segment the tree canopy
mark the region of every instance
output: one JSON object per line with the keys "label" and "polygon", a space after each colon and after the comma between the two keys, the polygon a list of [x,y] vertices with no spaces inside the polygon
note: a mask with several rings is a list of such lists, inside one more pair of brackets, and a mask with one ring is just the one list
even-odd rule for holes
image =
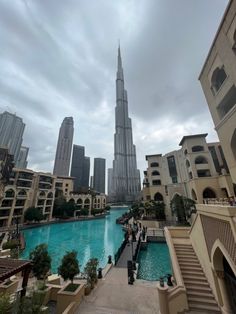
{"label": "tree canopy", "polygon": [[80,273],[79,264],[77,258],[77,252],[73,250],[74,251],[68,252],[67,252],[64,256],[58,269],[58,274],[61,275],[64,280],[66,280],[70,279],[72,283],[73,283],[74,276]]}
{"label": "tree canopy", "polygon": [[178,219],[178,222],[185,223],[187,222],[187,218],[191,215],[191,212],[194,208],[195,210],[195,201],[184,196],[177,194],[175,194],[175,195],[171,201],[171,208],[173,213],[175,213]]}
{"label": "tree canopy", "polygon": [[38,222],[44,219],[44,217],[42,213],[42,210],[38,208],[32,207],[30,207],[25,211],[24,216],[25,221],[36,221]]}
{"label": "tree canopy", "polygon": [[30,259],[31,259],[33,263],[33,267],[32,270],[34,274],[37,279],[45,279],[45,278],[51,267],[51,258],[48,252],[46,244],[41,244],[37,246],[36,246],[34,250],[30,252]]}

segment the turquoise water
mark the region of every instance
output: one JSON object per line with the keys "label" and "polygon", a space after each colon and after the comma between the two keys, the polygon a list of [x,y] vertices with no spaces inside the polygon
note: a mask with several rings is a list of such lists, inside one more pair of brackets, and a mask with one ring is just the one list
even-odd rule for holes
{"label": "turquoise water", "polygon": [[148,243],[147,249],[145,250],[140,250],[138,257],[138,261],[139,265],[137,277],[139,279],[149,280],[152,281],[159,280],[160,277],[172,272],[171,269],[171,264],[169,254],[168,247],[166,243]]}
{"label": "turquoise water", "polygon": [[76,250],[78,253],[78,258],[81,270],[83,269],[87,261],[91,258],[98,258],[99,262],[99,267],[103,267],[106,265],[108,258],[108,254],[114,256],[122,241],[124,236],[121,226],[116,224],[116,218],[120,217],[129,208],[119,207],[110,210],[110,215],[107,215],[106,218],[86,221],[81,221],[62,223],[47,225],[31,229],[27,229],[23,231],[26,242],[26,248],[20,258],[29,258],[29,253],[38,245],[42,243],[47,243],[49,253],[52,259],[52,272],[56,272],[62,258],[67,251]]}

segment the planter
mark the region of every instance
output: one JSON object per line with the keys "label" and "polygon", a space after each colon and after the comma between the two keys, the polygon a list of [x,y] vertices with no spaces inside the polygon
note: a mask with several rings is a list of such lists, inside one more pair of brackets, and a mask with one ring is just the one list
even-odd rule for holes
{"label": "planter", "polygon": [[89,295],[92,289],[91,290],[91,286],[92,285],[88,284],[86,285],[85,286],[85,294],[86,296]]}
{"label": "planter", "polygon": [[78,283],[77,282],[78,286],[75,291],[71,292],[66,290],[70,290],[70,287],[71,283],[69,283],[60,290],[57,294],[57,313],[60,314],[68,307],[70,303],[75,302],[79,305],[85,293],[85,284],[83,283]]}
{"label": "planter", "polygon": [[19,280],[14,279],[13,281],[9,281],[9,283],[5,282],[1,283],[0,286],[0,293],[3,293],[12,294],[16,292],[18,286]]}

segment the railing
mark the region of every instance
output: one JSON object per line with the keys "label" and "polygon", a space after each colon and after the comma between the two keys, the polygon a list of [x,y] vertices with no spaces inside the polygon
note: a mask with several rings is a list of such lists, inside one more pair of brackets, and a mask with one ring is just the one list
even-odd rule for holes
{"label": "railing", "polygon": [[214,198],[205,198],[204,200],[203,198],[203,203],[207,205],[215,205],[232,206],[236,206],[236,204],[235,200],[228,198],[218,198],[220,199]]}
{"label": "railing", "polygon": [[127,241],[125,240],[124,239],[121,245],[117,251],[114,256],[115,264],[116,265],[121,255],[124,250],[125,246],[126,248]]}
{"label": "railing", "polygon": [[141,237],[139,234],[138,242],[136,247],[135,252],[133,256],[133,261],[135,261],[136,263],[137,258],[140,248],[141,241]]}

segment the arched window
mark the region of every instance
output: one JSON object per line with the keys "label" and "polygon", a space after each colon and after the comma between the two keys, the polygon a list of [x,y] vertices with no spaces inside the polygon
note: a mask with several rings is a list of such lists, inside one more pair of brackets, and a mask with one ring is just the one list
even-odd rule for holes
{"label": "arched window", "polygon": [[212,89],[215,93],[216,92],[218,91],[225,80],[227,76],[225,71],[223,67],[221,68],[217,67],[214,71],[212,75],[211,81]]}
{"label": "arched window", "polygon": [[44,191],[42,191],[39,193],[39,197],[45,197],[46,196]]}
{"label": "arched window", "polygon": [[159,167],[159,163],[157,162],[152,162],[150,165],[150,167]]}
{"label": "arched window", "polygon": [[203,192],[203,198],[216,198],[216,193],[210,188],[205,188]]}
{"label": "arched window", "polygon": [[77,201],[77,204],[80,205],[82,204],[82,199],[79,198]]}
{"label": "arched window", "polygon": [[70,205],[71,204],[75,204],[75,200],[73,198],[69,200]]}
{"label": "arched window", "polygon": [[193,175],[192,172],[189,172],[189,178],[190,180],[193,179]]}
{"label": "arched window", "polygon": [[231,149],[235,159],[236,161],[236,129],[235,129],[231,139]]}
{"label": "arched window", "polygon": [[156,176],[161,174],[157,171],[153,171],[152,174],[152,176]]}
{"label": "arched window", "polygon": [[10,190],[5,191],[5,198],[13,198],[15,195],[15,193],[13,189],[8,189]]}
{"label": "arched window", "polygon": [[185,149],[184,152],[185,155],[189,154],[188,153],[187,149]]}
{"label": "arched window", "polygon": [[51,192],[49,192],[47,196],[49,198],[53,198],[53,193]]}
{"label": "arched window", "polygon": [[90,206],[90,201],[87,197],[84,202],[84,208],[87,208],[87,210]]}
{"label": "arched window", "polygon": [[195,163],[196,164],[208,164],[208,162],[206,158],[202,156],[198,156],[197,158],[196,156]]}
{"label": "arched window", "polygon": [[154,196],[154,201],[164,202],[163,201],[163,197],[161,193],[157,192]]}
{"label": "arched window", "polygon": [[186,160],[186,167],[189,168],[190,167],[190,163],[189,160]]}
{"label": "arched window", "polygon": [[192,148],[192,152],[197,152],[204,151],[204,147],[199,145],[194,146]]}
{"label": "arched window", "polygon": [[27,192],[24,190],[20,190],[22,191],[19,191],[17,195],[22,197],[23,196],[27,196]]}

